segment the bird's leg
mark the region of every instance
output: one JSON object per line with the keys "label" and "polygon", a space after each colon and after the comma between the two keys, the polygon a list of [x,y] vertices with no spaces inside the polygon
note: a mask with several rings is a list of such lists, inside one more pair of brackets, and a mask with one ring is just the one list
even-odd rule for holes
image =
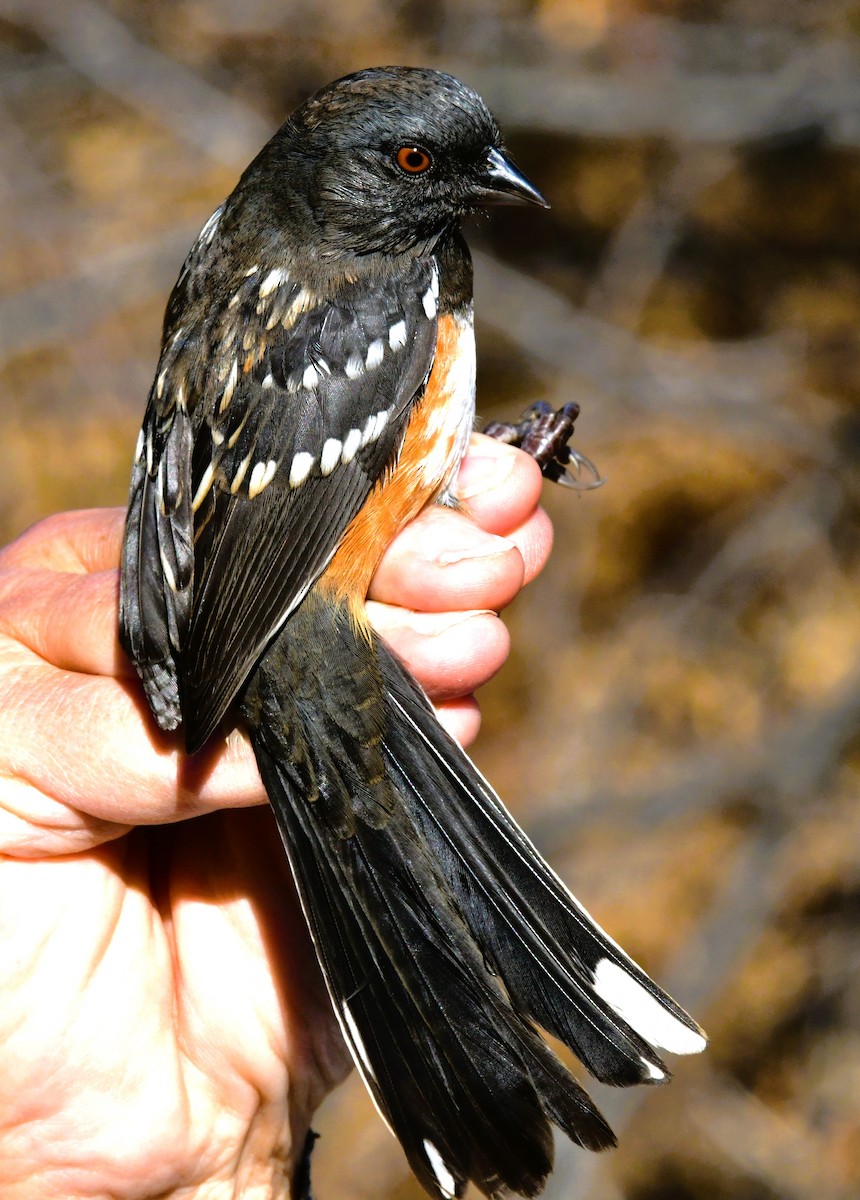
{"label": "bird's leg", "polygon": [[521,449],[536,460],[545,478],[564,486],[579,490],[587,490],[600,486],[604,481],[594,464],[586,457],[568,445],[574,431],[574,424],[580,410],[578,404],[571,402],[555,410],[547,401],[539,401],[525,411],[518,422],[489,421],[482,431],[486,435]]}

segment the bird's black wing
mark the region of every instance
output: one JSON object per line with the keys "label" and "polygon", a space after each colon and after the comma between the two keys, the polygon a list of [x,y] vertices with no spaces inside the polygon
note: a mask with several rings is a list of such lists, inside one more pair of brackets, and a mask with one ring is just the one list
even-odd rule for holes
{"label": "bird's black wing", "polygon": [[200,266],[192,252],[168,306],[162,355],[149,400],[134,467],[122,573],[123,642],[137,666],[159,725],[173,729],[184,720],[187,746],[195,750],[207,739],[271,637],[330,561],[346,528],[398,450],[414,400],[420,396],[432,365],[436,336],[437,268],[421,259],[367,288],[345,282],[334,295],[321,296],[283,269],[250,269],[230,288],[221,287],[214,311],[198,302]]}

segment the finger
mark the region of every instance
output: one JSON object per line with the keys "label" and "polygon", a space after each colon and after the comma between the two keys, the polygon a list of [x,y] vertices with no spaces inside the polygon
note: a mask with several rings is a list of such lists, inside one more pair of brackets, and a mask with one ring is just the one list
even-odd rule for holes
{"label": "finger", "polygon": [[552,549],[554,532],[552,522],[547,513],[539,507],[524,524],[509,533],[508,537],[516,546],[522,558],[524,567],[523,586],[531,582],[546,565]]}
{"label": "finger", "polygon": [[117,508],[101,508],[58,513],[37,523],[2,551],[0,562],[1,566],[30,567],[62,572],[81,573],[96,572],[119,566],[125,516],[124,510]]}
{"label": "finger", "polygon": [[[177,737],[161,734],[150,721],[139,689],[108,678],[95,678],[39,667],[16,671],[15,704],[0,709],[0,745],[4,747],[2,770],[5,777],[0,793],[0,851],[18,857],[38,857],[74,853],[99,845],[132,826],[175,822],[225,808],[243,808],[267,802],[248,738],[239,730],[213,740],[206,749],[189,760]],[[437,710],[442,725],[465,746],[477,736],[481,718],[476,702],[469,696],[442,703]]]}
{"label": "finger", "polygon": [[[266,801],[248,739],[239,734],[214,739],[209,749],[188,760],[177,737],[160,734],[151,719],[139,688],[112,679],[61,672],[41,665],[15,669],[14,702],[0,709],[3,784],[0,788],[1,832],[8,832],[11,820],[30,830],[40,853],[70,853],[116,835],[103,827],[171,822],[225,807],[244,807]],[[6,845],[7,853],[24,852]]]}
{"label": "finger", "polygon": [[46,662],[64,670],[96,675],[113,675],[129,679],[135,672],[120,646],[118,636],[118,573],[116,568],[89,574],[76,574],[45,570],[18,570],[0,574],[0,630]]}
{"label": "finger", "polygon": [[39,522],[0,553],[0,630],[44,660],[64,670],[129,677],[133,672],[118,643],[118,566],[124,525],[124,510],[103,508],[60,513]]}
{"label": "finger", "polygon": [[436,711],[440,722],[449,734],[466,749],[475,740],[480,730],[481,720],[480,710],[474,698],[466,696],[438,705]]}
{"label": "finger", "polygon": [[411,670],[432,700],[439,701],[466,696],[490,680],[503,666],[510,650],[510,639],[505,624],[493,613],[484,611],[472,612],[419,613],[372,602],[368,607],[368,613],[374,626]]}
{"label": "finger", "polygon": [[543,479],[539,467],[531,457],[520,450],[478,433],[472,436],[469,451],[461,465],[456,493],[476,523],[488,533],[506,536],[526,522],[539,505]]}
{"label": "finger", "polygon": [[539,506],[543,483],[543,477],[534,459],[521,451],[480,434],[473,434],[469,453],[462,463],[458,484],[458,492],[467,513],[478,526],[489,533],[504,536],[515,544],[523,557],[524,569],[523,585],[529,583],[545,566],[551,552],[553,537],[552,524],[548,516]]}
{"label": "finger", "polygon": [[419,611],[434,612],[483,608],[497,611],[509,603],[521,588],[524,575],[524,564],[519,550],[511,540],[486,533],[463,513],[439,507],[432,507],[404,529],[387,550],[371,583],[370,596],[374,600]]}
{"label": "finger", "polygon": [[[552,524],[538,505],[543,479],[535,461],[523,452],[476,433],[461,469],[457,487],[464,506],[460,512],[431,506],[401,532],[384,555],[371,586],[371,596],[379,601],[427,611],[484,607],[499,610],[544,567],[552,547]],[[510,549],[513,544],[522,559],[522,575]],[[464,517],[472,524],[471,530],[462,523]]]}

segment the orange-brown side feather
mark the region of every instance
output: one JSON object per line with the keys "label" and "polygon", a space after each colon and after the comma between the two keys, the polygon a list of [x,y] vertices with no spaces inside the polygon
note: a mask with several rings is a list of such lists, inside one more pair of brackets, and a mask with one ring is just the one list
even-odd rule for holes
{"label": "orange-brown side feather", "polygon": [[[437,496],[455,469],[460,440],[455,422],[440,422],[437,414],[449,404],[458,405],[461,401],[454,393],[458,376],[453,367],[460,353],[460,338],[471,335],[471,330],[451,314],[439,316],[436,355],[423,397],[416,403],[408,424],[395,469],[387,471],[377,482],[364,505],[348,527],[334,557],[315,587],[347,603],[359,627],[365,628],[364,601],[373,575],[384,551],[400,529]],[[444,466],[437,474],[428,472],[427,463],[430,458]],[[439,438],[447,439],[445,454],[438,454]]]}

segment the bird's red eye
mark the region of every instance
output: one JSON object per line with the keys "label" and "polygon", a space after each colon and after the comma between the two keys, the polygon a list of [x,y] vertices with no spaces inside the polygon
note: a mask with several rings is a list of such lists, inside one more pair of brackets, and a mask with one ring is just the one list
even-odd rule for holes
{"label": "bird's red eye", "polygon": [[432,160],[430,154],[420,146],[403,146],[396,151],[395,160],[397,164],[401,169],[410,174],[418,174],[424,172],[430,167]]}

